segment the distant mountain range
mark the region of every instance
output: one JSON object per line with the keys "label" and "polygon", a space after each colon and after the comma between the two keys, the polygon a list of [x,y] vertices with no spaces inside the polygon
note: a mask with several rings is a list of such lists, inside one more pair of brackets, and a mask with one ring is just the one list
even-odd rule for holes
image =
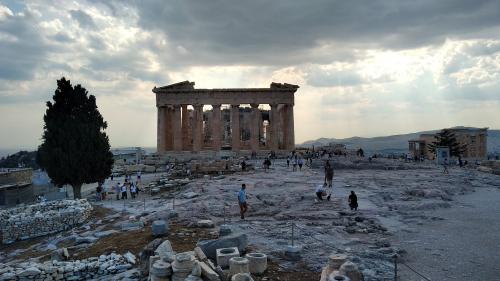
{"label": "distant mountain range", "polygon": [[[384,154],[395,153],[404,153],[408,152],[408,140],[414,139],[418,139],[421,134],[432,133],[438,132],[438,130],[432,130],[406,134],[367,138],[361,137],[354,137],[342,139],[328,138],[322,138],[315,140],[311,140],[297,145],[300,147],[310,147],[314,146],[317,147],[326,145],[330,143],[334,143],[345,144],[350,149],[354,149],[361,148],[368,153],[380,153]],[[488,153],[500,153],[500,130],[488,130],[488,136],[487,145]]]}

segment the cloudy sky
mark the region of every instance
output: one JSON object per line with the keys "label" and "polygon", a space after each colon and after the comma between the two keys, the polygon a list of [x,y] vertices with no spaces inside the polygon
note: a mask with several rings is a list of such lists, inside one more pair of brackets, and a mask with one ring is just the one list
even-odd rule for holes
{"label": "cloudy sky", "polygon": [[375,136],[402,133],[460,125],[500,128],[500,0],[401,0],[339,1],[327,0],[295,1],[285,0],[263,1],[190,1],[132,1],[93,0],[83,1],[32,1],[0,0],[0,148],[34,148],[39,144],[42,131],[45,102],[51,99],[58,79],[63,75],[76,84],[81,84],[96,97],[101,112],[109,125],[108,131],[112,146],[156,146],[156,109],[152,88],[185,80],[195,81],[197,88],[245,87],[267,87],[273,81],[301,85],[296,95],[295,118],[297,142],[323,137]]}

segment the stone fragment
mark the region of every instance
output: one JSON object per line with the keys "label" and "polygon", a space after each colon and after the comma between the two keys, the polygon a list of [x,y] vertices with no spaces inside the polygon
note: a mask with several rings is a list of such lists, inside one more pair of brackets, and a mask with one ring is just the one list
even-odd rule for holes
{"label": "stone fragment", "polygon": [[200,262],[201,272],[201,276],[209,280],[210,281],[221,281],[220,277],[219,276],[209,265],[204,262]]}
{"label": "stone fragment", "polygon": [[347,277],[352,281],[363,281],[363,276],[361,272],[358,268],[354,263],[348,261],[343,264],[342,265],[339,270],[339,273],[346,276]]}
{"label": "stone fragment", "polygon": [[126,261],[129,263],[135,265],[136,263],[136,259],[135,254],[134,256],[131,252],[127,252],[127,253],[122,256],[126,259]]}
{"label": "stone fragment", "polygon": [[232,230],[230,226],[225,224],[221,225],[220,224],[219,231],[219,236],[225,236],[231,234]]}
{"label": "stone fragment", "polygon": [[171,275],[172,273],[172,268],[171,264],[165,262],[160,260],[157,260],[153,265],[150,273],[155,276],[158,277],[166,277]]}
{"label": "stone fragment", "polygon": [[204,261],[208,259],[207,258],[202,249],[198,247],[195,247],[194,251],[196,256],[200,261]]}
{"label": "stone fragment", "polygon": [[303,249],[299,246],[287,246],[287,248],[285,252],[285,256],[288,260],[297,261],[301,259],[301,249]]}
{"label": "stone fragment", "polygon": [[89,243],[90,244],[95,242],[99,239],[93,236],[86,236],[84,237],[76,237],[75,242],[77,244]]}
{"label": "stone fragment", "polygon": [[253,274],[261,274],[265,272],[267,268],[267,255],[266,255],[262,253],[250,253],[246,254],[246,258],[249,260],[249,272]]}
{"label": "stone fragment", "polygon": [[200,220],[196,223],[198,227],[203,228],[213,228],[215,226],[212,220]]}
{"label": "stone fragment", "polygon": [[164,220],[157,220],[152,223],[152,233],[154,237],[162,236],[168,234],[168,226],[166,221]]}
{"label": "stone fragment", "polygon": [[190,199],[197,197],[200,194],[193,192],[186,192],[188,193],[184,193],[182,196],[183,198]]}
{"label": "stone fragment", "polygon": [[229,265],[229,260],[234,257],[239,257],[240,255],[239,251],[237,247],[232,247],[230,248],[221,248],[216,250],[216,257],[217,265],[222,267],[223,268],[227,268]]}
{"label": "stone fragment", "polygon": [[173,251],[171,244],[169,240],[165,240],[162,244],[161,243],[155,251],[155,254],[160,256],[164,261],[168,262],[172,262],[174,261],[175,251]]}
{"label": "stone fragment", "polygon": [[220,239],[206,240],[200,240],[196,245],[201,248],[207,257],[211,259],[216,259],[216,250],[219,249],[224,248],[237,247],[240,252],[243,252],[246,248],[248,244],[248,239],[246,234],[240,233],[234,233],[229,235],[218,238]]}
{"label": "stone fragment", "polygon": [[328,267],[328,273],[339,270],[342,264],[344,264],[347,260],[347,256],[343,254],[333,254],[329,256]]}
{"label": "stone fragment", "polygon": [[119,232],[116,230],[107,230],[105,231],[99,231],[94,233],[94,236],[100,238],[108,236]]}
{"label": "stone fragment", "polygon": [[201,266],[198,261],[195,261],[195,262],[192,268],[191,275],[194,276],[200,277],[201,275]]}
{"label": "stone fragment", "polygon": [[140,229],[144,227],[144,223],[141,221],[134,221],[132,222],[126,222],[122,223],[121,228],[122,231],[127,231],[136,230]]}

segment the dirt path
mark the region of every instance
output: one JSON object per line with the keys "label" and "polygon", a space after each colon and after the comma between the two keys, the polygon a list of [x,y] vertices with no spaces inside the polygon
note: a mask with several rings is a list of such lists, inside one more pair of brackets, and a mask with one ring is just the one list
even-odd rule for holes
{"label": "dirt path", "polygon": [[[401,231],[396,233],[395,237],[408,252],[406,263],[432,280],[499,280],[500,268],[500,190],[496,188],[482,188],[471,194],[456,197],[452,208],[432,211],[432,215],[445,219],[413,226],[414,232]],[[402,280],[424,280],[401,265],[400,275]]]}

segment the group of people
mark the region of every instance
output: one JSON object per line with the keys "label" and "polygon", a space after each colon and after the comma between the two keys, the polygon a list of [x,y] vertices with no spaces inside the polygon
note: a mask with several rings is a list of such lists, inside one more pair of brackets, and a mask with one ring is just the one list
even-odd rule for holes
{"label": "group of people", "polygon": [[[138,172],[135,184],[130,174],[125,175],[124,183],[122,184],[119,182],[115,183],[112,188],[116,196],[116,200],[120,200],[120,199],[124,200],[129,198],[129,193],[131,198],[135,198],[138,194],[140,190],[141,174],[142,173]],[[96,187],[96,201],[106,200],[109,191],[108,190],[107,184],[101,183]],[[114,174],[110,178],[111,182],[114,182]]]}
{"label": "group of people", "polygon": [[118,182],[115,186],[116,200],[120,200],[120,193],[121,195],[121,199],[124,200],[128,199],[128,193],[130,193],[132,199],[133,199],[138,195],[139,189],[139,183],[137,180],[135,183],[126,179],[125,178],[125,182],[122,184]]}
{"label": "group of people", "polygon": [[294,151],[290,154],[292,155],[288,155],[286,160],[287,164],[287,167],[290,167],[290,164],[292,164],[292,171],[297,171],[297,167],[301,170],[304,164],[304,158],[300,155]]}
{"label": "group of people", "polygon": [[[330,201],[333,194],[333,184],[334,170],[332,165],[329,160],[326,160],[324,168],[324,183],[317,186],[315,191],[317,199],[315,200],[324,201],[323,197],[326,196],[326,200]],[[246,184],[242,184],[241,188],[237,195],[238,204],[240,209],[240,218],[243,219],[245,218],[245,214],[248,210],[247,197],[246,188]],[[348,197],[348,203],[351,210],[357,211],[358,207],[358,199],[356,194],[353,190]],[[270,163],[269,159],[264,160],[264,167],[269,167]],[[290,158],[287,156],[287,167],[289,164]]]}

